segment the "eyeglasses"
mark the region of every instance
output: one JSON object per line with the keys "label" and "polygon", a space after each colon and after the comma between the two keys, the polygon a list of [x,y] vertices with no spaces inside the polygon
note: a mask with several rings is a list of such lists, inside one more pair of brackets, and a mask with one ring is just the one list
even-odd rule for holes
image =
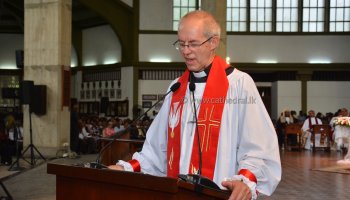
{"label": "eyeglasses", "polygon": [[185,47],[187,47],[191,50],[193,50],[200,47],[201,46],[212,39],[215,36],[212,36],[210,37],[206,40],[203,42],[199,44],[195,43],[188,43],[187,45],[183,42],[179,40],[175,41],[173,44],[173,45],[177,50],[181,51],[185,49]]}

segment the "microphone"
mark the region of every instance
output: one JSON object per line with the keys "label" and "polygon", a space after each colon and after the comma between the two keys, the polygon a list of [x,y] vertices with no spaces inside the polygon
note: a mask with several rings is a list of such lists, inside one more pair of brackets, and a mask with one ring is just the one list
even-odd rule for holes
{"label": "microphone", "polygon": [[217,190],[221,190],[219,186],[211,180],[201,175],[202,171],[202,152],[201,148],[199,131],[198,126],[197,110],[196,108],[194,92],[196,88],[195,83],[194,84],[192,77],[192,73],[190,77],[189,89],[192,94],[194,112],[195,124],[196,128],[195,129],[197,133],[198,155],[199,153],[199,166],[197,174],[186,174],[188,175],[180,174],[178,176],[179,178],[184,181],[195,185],[195,188],[194,188],[196,192],[201,193],[201,192],[203,188],[207,188]]}
{"label": "microphone", "polygon": [[[103,169],[101,168],[106,168],[108,167],[102,164],[101,163],[101,158],[100,158],[103,152],[114,143],[115,140],[125,131],[127,131],[127,126],[126,129],[118,132],[113,136],[113,140],[112,140],[103,147],[100,151],[95,161],[95,162],[90,163],[90,167],[92,168]],[[170,87],[170,91],[169,91],[159,100],[154,104],[144,113],[138,117],[134,120],[132,121],[134,122],[138,120],[148,112],[159,103],[159,102],[164,100],[166,96],[172,92],[174,92],[180,88],[181,84],[180,82],[176,82]]]}

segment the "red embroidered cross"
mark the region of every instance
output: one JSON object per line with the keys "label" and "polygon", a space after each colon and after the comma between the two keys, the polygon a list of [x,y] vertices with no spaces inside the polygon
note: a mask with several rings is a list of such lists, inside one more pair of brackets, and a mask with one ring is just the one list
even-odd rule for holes
{"label": "red embroidered cross", "polygon": [[[217,120],[213,119],[214,107],[216,106],[212,106],[209,116],[208,115],[208,108],[206,108],[205,113],[203,119],[200,115],[198,121],[198,126],[200,131],[203,130],[201,136],[201,147],[202,151],[208,151],[210,148],[209,141],[210,143],[210,138],[211,134],[210,133],[212,129],[212,128],[219,127],[220,127],[220,120]],[[209,127],[207,129],[207,123]]]}

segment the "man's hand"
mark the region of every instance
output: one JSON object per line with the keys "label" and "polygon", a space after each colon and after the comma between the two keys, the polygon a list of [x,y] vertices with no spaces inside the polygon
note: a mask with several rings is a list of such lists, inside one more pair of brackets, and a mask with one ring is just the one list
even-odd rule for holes
{"label": "man's hand", "polygon": [[123,166],[121,165],[115,164],[117,165],[110,165],[109,164],[108,169],[117,170],[124,171],[125,170]]}
{"label": "man's hand", "polygon": [[235,181],[231,180],[233,181],[223,181],[221,185],[227,188],[232,191],[231,195],[229,199],[230,200],[251,200],[252,196],[251,192],[249,188],[246,184],[241,181]]}

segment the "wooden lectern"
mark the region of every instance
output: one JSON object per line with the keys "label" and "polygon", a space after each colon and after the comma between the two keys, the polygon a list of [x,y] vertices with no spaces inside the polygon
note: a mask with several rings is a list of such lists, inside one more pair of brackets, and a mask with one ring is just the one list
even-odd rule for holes
{"label": "wooden lectern", "polygon": [[[118,134],[117,138],[100,138],[98,141],[101,150],[102,149],[107,145],[109,145],[103,152],[99,152],[101,153],[101,163],[107,166],[110,165],[114,164],[119,160],[129,160],[131,159],[133,154],[138,150],[138,147],[142,147],[144,140],[140,140],[130,139],[130,133],[125,130],[121,130]],[[113,142],[113,145],[108,143]]]}
{"label": "wooden lectern", "polygon": [[100,199],[107,200],[126,199],[131,200],[150,200],[185,200],[189,199],[194,200],[203,200],[228,199],[230,195],[230,191],[217,190],[205,188],[200,192],[195,192],[195,185],[176,179],[165,177],[159,177],[137,173],[104,169],[95,169],[78,166],[64,165],[49,163],[47,165],[47,173],[56,175],[56,199],[59,200],[73,199],[92,200]]}
{"label": "wooden lectern", "polygon": [[133,154],[138,150],[137,148],[138,146],[142,146],[144,142],[143,140],[136,140],[124,138],[111,139],[105,138],[103,138],[99,140],[99,142],[102,149],[105,145],[109,145],[110,141],[114,143],[108,147],[102,152],[101,157],[101,163],[105,165],[110,165],[114,164],[119,160],[131,160]]}

